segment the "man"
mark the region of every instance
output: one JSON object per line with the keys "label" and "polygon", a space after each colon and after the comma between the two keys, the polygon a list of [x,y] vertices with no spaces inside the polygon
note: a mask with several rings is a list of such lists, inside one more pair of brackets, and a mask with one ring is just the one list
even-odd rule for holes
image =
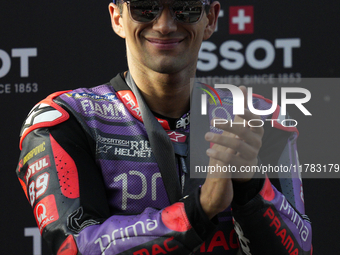
{"label": "man", "polygon": [[[189,121],[190,101],[190,81],[195,75],[198,52],[202,41],[208,39],[215,30],[220,4],[216,1],[173,1],[126,0],[110,3],[109,8],[113,30],[125,40],[129,71],[118,75],[109,83],[90,89],[83,88],[72,91],[55,93],[39,103],[30,113],[22,129],[20,146],[22,151],[17,172],[20,181],[33,210],[39,229],[55,254],[132,254],[137,255],[160,254],[262,254],[311,254],[311,226],[304,214],[300,179],[276,180],[277,190],[265,176],[234,176],[230,173],[214,173],[204,180],[191,180],[187,170],[188,156],[189,124],[181,125],[184,119]],[[205,152],[210,159],[209,166],[260,166],[260,160],[265,163],[278,164],[286,160],[295,164],[295,129],[286,130],[281,126],[267,130],[260,127],[217,125],[224,133],[207,132],[204,139],[214,145]],[[234,117],[240,121],[260,118],[245,108],[245,115]],[[260,98],[256,103],[265,108],[271,104]]]}

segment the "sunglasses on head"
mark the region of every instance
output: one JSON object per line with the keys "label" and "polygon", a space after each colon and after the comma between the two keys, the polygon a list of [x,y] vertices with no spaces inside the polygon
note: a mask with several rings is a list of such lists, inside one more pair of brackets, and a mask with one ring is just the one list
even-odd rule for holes
{"label": "sunglasses on head", "polygon": [[153,21],[157,19],[161,14],[165,4],[167,5],[170,11],[173,18],[181,23],[185,23],[192,24],[197,22],[201,19],[206,8],[208,8],[210,4],[210,0],[174,0],[170,1],[152,0],[122,0],[127,3],[130,16],[134,21],[141,23],[148,23]]}

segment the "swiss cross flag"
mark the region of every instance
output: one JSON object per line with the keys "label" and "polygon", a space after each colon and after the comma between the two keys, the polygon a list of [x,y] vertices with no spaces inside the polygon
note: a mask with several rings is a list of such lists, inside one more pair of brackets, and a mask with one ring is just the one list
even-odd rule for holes
{"label": "swiss cross flag", "polygon": [[229,11],[229,30],[230,34],[250,34],[254,33],[254,10],[253,6],[230,6]]}

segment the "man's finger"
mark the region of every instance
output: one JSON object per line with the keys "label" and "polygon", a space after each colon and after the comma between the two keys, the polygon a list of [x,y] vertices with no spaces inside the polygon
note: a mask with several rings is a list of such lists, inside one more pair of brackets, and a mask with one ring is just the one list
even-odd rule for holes
{"label": "man's finger", "polygon": [[[255,148],[255,146],[251,146],[242,140],[237,138],[208,132],[206,135],[206,139],[216,145],[211,148],[215,150],[225,151],[230,153],[232,153],[227,150],[224,148],[229,148],[233,150],[234,151],[239,153],[241,157],[247,160],[251,160],[257,157],[258,150],[256,149],[260,148],[261,144],[260,145],[260,140],[258,140],[258,144]],[[221,146],[216,146],[219,145]]]}
{"label": "man's finger", "polygon": [[[242,120],[237,122],[233,121],[234,122],[228,122],[225,124],[215,124],[215,127],[225,131],[221,134],[223,135],[239,138],[243,140],[247,143],[249,144],[257,147],[258,143],[257,140],[262,138],[264,132],[263,127],[249,128],[247,125],[247,121],[243,119]],[[252,122],[252,125],[259,125],[259,123]]]}

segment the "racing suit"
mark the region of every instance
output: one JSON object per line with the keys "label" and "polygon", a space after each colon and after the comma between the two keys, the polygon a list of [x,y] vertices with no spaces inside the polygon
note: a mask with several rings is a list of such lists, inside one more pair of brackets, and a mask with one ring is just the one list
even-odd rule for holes
{"label": "racing suit", "polygon": [[[269,179],[267,176],[241,184],[234,183],[234,199],[230,207],[210,220],[206,216],[199,202],[200,188],[205,179],[191,179],[182,159],[188,155],[168,155],[176,157],[178,180],[182,189],[183,198],[175,203],[170,204],[161,174],[155,159],[139,109],[135,96],[125,82],[123,74],[119,74],[109,83],[89,89],[85,88],[54,93],[36,105],[29,114],[22,128],[20,146],[21,152],[17,173],[20,182],[33,211],[40,232],[51,248],[54,254],[62,255],[89,254],[132,254],[136,255],[171,254],[194,254],[301,255],[312,254],[311,239],[311,225],[304,211],[302,183],[298,172],[290,171],[289,177]],[[271,118],[277,121],[266,122],[262,148],[258,154],[262,165],[298,165],[296,145],[297,131],[295,127],[285,127],[279,124],[278,120],[283,118],[276,109]],[[190,129],[189,112],[176,121],[157,116],[158,121],[164,128],[173,144],[185,143]],[[269,109],[271,102],[257,95],[253,102],[256,109]],[[231,95],[226,92],[221,92],[222,101],[227,112],[233,112],[227,102]],[[210,105],[210,115],[214,105]],[[263,120],[269,116],[262,116]]]}

